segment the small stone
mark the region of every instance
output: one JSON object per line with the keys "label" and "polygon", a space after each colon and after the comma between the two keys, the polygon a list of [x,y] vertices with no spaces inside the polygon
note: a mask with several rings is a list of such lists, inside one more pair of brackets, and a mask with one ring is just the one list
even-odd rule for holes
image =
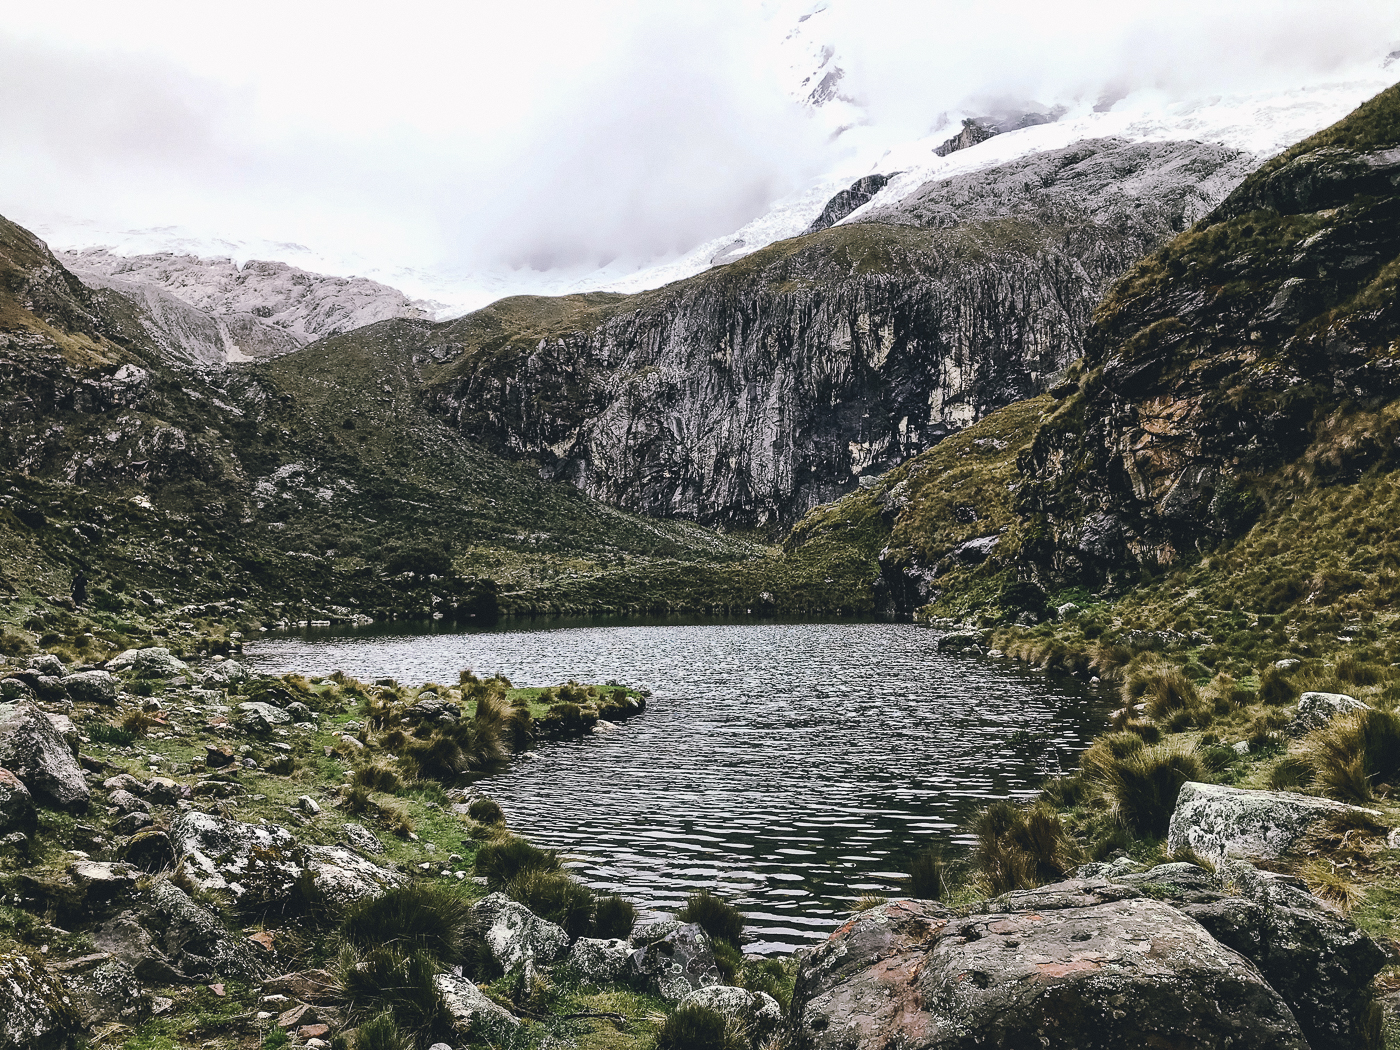
{"label": "small stone", "polygon": [[221,983],[214,983],[209,985],[208,986],[209,990],[218,997],[225,997],[225,986]]}
{"label": "small stone", "polygon": [[303,795],[298,798],[297,802],[300,809],[305,813],[311,816],[319,815],[321,809],[318,803],[309,796]]}
{"label": "small stone", "polygon": [[300,1026],[297,1031],[298,1037],[304,1040],[311,1039],[320,1039],[329,1033],[329,1026],[323,1023],[309,1024]]}

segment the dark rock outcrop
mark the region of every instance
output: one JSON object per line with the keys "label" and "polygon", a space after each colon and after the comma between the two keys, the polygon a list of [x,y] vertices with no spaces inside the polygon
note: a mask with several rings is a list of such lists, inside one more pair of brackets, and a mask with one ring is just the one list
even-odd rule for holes
{"label": "dark rock outcrop", "polygon": [[891,176],[880,174],[874,174],[863,177],[844,190],[834,195],[825,206],[822,212],[809,226],[806,232],[810,234],[828,229],[870,201],[889,181]]}

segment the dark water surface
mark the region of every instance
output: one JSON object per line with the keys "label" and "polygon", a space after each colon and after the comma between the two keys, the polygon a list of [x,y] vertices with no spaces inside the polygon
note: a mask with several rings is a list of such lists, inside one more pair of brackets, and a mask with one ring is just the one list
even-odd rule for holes
{"label": "dark water surface", "polygon": [[389,675],[408,683],[455,682],[460,669],[503,673],[519,686],[616,680],[652,691],[651,707],[640,717],[584,740],[543,746],[480,785],[503,805],[513,830],[574,857],[575,874],[596,888],[617,889],[648,911],[672,912],[694,887],[714,887],[749,916],[750,951],[781,952],[825,936],[859,896],[897,891],[896,879],[912,854],[930,845],[968,842],[960,827],[975,809],[992,799],[1033,795],[1045,774],[1073,764],[1074,757],[1104,726],[1108,704],[1071,679],[1051,677],[1005,662],[936,653],[937,632],[908,624],[849,623],[622,625],[413,635],[349,634],[270,639],[249,646],[249,660],[262,671],[324,674],[338,668],[361,679]]}

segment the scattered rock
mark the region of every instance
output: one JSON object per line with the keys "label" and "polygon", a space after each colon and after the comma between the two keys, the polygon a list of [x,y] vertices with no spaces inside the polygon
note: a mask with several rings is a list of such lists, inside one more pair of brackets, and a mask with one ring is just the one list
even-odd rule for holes
{"label": "scattered rock", "polygon": [[66,669],[62,661],[57,655],[50,653],[43,653],[31,657],[28,661],[29,668],[43,676],[61,678],[65,676]]}
{"label": "scattered rock", "polygon": [[580,938],[574,943],[566,961],[577,970],[586,982],[599,985],[614,983],[627,973],[629,959],[634,949],[625,940],[615,939]]}
{"label": "scattered rock", "polygon": [[122,773],[111,777],[103,782],[103,788],[108,791],[116,791],[121,790],[136,794],[144,794],[145,786],[139,779],[128,773]]}
{"label": "scattered rock", "polygon": [[80,860],[69,866],[69,873],[82,896],[87,907],[97,908],[116,900],[134,896],[141,873],[135,866],[124,862],[111,862],[87,860]]}
{"label": "scattered rock", "polygon": [[97,704],[110,706],[116,703],[118,692],[118,681],[112,674],[101,670],[93,670],[73,674],[64,679],[64,685],[71,699],[76,702]]}
{"label": "scattered rock", "polygon": [[1375,820],[1381,815],[1376,811],[1295,793],[1254,790],[1189,782],[1182,785],[1168,829],[1167,850],[1171,854],[1185,849],[1218,863],[1227,858],[1250,860],[1279,860],[1289,855],[1295,843],[1319,823],[1330,817]]}
{"label": "scattered rock", "polygon": [[32,701],[37,699],[37,695],[32,687],[20,678],[11,676],[0,679],[0,701],[9,702],[26,700]]}
{"label": "scattered rock", "polygon": [[667,1001],[677,1002],[696,989],[721,983],[709,938],[698,924],[683,924],[676,930],[642,948],[635,950],[629,958],[629,973]]}
{"label": "scattered rock", "polygon": [[234,718],[236,724],[247,731],[259,733],[266,733],[276,726],[289,724],[293,719],[285,710],[264,702],[251,701],[238,704]]}
{"label": "scattered rock", "polygon": [[347,823],[342,826],[348,844],[360,851],[381,854],[385,851],[381,841],[371,832],[360,824],[354,823]]}
{"label": "scattered rock", "polygon": [[7,834],[17,831],[32,835],[37,825],[37,811],[32,795],[22,781],[7,769],[0,769],[0,834]]}
{"label": "scattered rock", "polygon": [[75,1004],[59,980],[33,959],[17,951],[0,952],[0,1047],[17,1050],[67,1050],[81,1030],[82,1020]]}
{"label": "scattered rock", "polygon": [[297,803],[299,809],[307,815],[314,816],[320,813],[320,807],[318,803],[308,795],[303,795],[298,798]]}
{"label": "scattered rock", "polygon": [[241,906],[250,907],[284,902],[290,897],[304,868],[305,852],[288,831],[274,824],[254,825],[192,810],[181,814],[171,827],[171,837],[177,856],[190,880],[203,890],[228,891]]}
{"label": "scattered rock", "polygon": [[569,938],[562,928],[535,915],[525,906],[498,892],[489,895],[472,908],[473,925],[485,941],[497,963],[507,972],[526,962],[543,964],[555,961],[565,953],[569,946]]}
{"label": "scattered rock", "polygon": [[1290,732],[1300,735],[1327,726],[1336,716],[1354,711],[1367,709],[1367,705],[1346,694],[1318,692],[1309,691],[1302,694],[1298,702],[1295,718],[1289,727]]}
{"label": "scattered rock", "polygon": [[134,970],[122,961],[112,960],[69,979],[68,983],[72,996],[85,1024],[90,1026],[109,1021],[118,1021],[126,1025],[135,1025],[150,1014],[150,998]]}
{"label": "scattered rock", "polygon": [[286,706],[285,712],[294,723],[315,723],[315,713],[305,704],[299,701],[294,701]]}
{"label": "scattered rock", "polygon": [[232,685],[245,680],[249,677],[246,667],[234,660],[224,660],[213,665],[202,672],[199,678],[199,684],[201,688],[219,690],[228,688]]}
{"label": "scattered rock", "polygon": [[438,974],[434,980],[460,1035],[466,1035],[480,1029],[490,1030],[492,1026],[514,1028],[519,1026],[520,1021],[506,1010],[489,999],[468,979],[448,974]]}
{"label": "scattered rock", "polygon": [[234,753],[229,747],[214,745],[206,745],[205,765],[210,769],[223,768],[233,764],[237,758]]}
{"label": "scattered rock", "polygon": [[782,1011],[778,1002],[766,993],[721,985],[712,985],[695,990],[684,997],[679,1005],[696,1004],[713,1009],[743,1025],[752,1045],[760,1045],[777,1031],[782,1021]]}
{"label": "scattered rock", "polygon": [[79,811],[86,808],[90,794],[83,772],[67,743],[44,712],[26,702],[0,704],[0,766],[17,776],[40,803],[57,808]]}
{"label": "scattered rock", "polygon": [[380,897],[388,888],[404,884],[406,880],[404,876],[374,863],[345,848],[336,846],[308,846],[306,850],[308,867],[312,875],[313,885],[323,903],[333,911],[337,912],[362,899]]}
{"label": "scattered rock", "polygon": [[321,969],[311,969],[302,971],[284,974],[265,981],[263,985],[264,992],[270,994],[279,994],[312,1003],[334,1000],[339,994],[339,987],[333,975],[328,971]]}
{"label": "scattered rock", "polygon": [[149,812],[149,804],[129,791],[118,789],[109,793],[109,803],[114,807],[124,813],[139,812]]}
{"label": "scattered rock", "polygon": [[156,678],[176,676],[183,676],[188,670],[188,665],[171,654],[167,647],[149,647],[151,648],[125,650],[107,662],[106,669],[110,672],[129,670],[144,678]]}
{"label": "scattered rock", "polygon": [[189,796],[190,792],[186,787],[169,778],[157,776],[147,781],[144,786],[146,797],[153,803],[164,805],[172,804]]}

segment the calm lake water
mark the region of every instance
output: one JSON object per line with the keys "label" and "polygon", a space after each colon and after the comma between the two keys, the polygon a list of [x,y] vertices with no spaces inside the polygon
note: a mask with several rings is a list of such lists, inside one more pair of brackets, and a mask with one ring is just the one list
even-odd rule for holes
{"label": "calm lake water", "polygon": [[1045,774],[1067,766],[1104,726],[1110,704],[1071,679],[1045,676],[1010,662],[936,653],[937,632],[908,624],[848,623],[611,625],[425,634],[327,634],[262,640],[248,647],[249,660],[262,671],[326,674],[337,668],[364,680],[388,674],[406,683],[455,682],[460,669],[502,673],[520,686],[616,680],[652,691],[648,712],[603,735],[540,747],[480,786],[500,802],[514,831],[569,854],[577,876],[596,888],[620,891],[649,913],[673,912],[696,887],[713,887],[749,916],[750,952],[778,953],[827,936],[858,897],[892,892],[911,855],[929,846],[967,844],[963,824],[975,809],[993,799],[1034,795]]}

